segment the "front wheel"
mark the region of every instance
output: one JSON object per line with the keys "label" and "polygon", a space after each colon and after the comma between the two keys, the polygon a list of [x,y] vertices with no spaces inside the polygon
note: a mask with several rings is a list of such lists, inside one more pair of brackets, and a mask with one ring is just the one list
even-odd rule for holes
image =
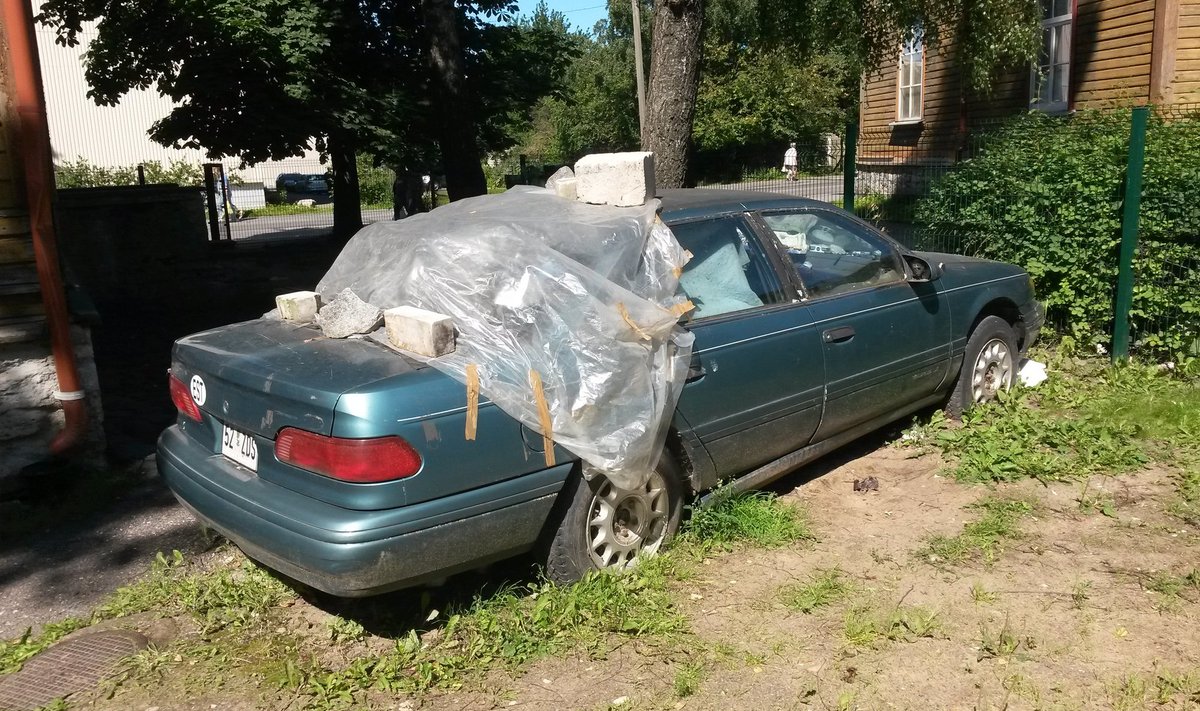
{"label": "front wheel", "polygon": [[945,407],[946,414],[953,418],[958,418],[973,405],[994,400],[998,392],[1008,390],[1015,381],[1017,354],[1016,337],[1012,327],[1002,317],[988,316],[978,324],[968,340],[959,377]]}
{"label": "front wheel", "polygon": [[616,486],[601,473],[588,481],[578,473],[573,475],[562,493],[565,503],[545,552],[545,568],[548,577],[556,583],[576,582],[591,570],[630,568],[638,557],[655,554],[674,537],[679,527],[683,505],[682,487],[678,467],[668,453],[664,453],[644,484],[634,489],[624,489]]}

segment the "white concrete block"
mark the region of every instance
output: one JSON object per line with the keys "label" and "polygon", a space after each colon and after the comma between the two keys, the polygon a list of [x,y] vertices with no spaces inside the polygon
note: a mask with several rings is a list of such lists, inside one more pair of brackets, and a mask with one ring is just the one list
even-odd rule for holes
{"label": "white concrete block", "polygon": [[299,291],[276,296],[276,303],[282,319],[302,323],[309,323],[315,320],[318,311],[321,305],[321,300],[318,292],[308,291]]}
{"label": "white concrete block", "polygon": [[621,206],[634,206],[643,204],[655,196],[654,157],[651,152],[629,152],[625,153],[593,154],[585,156],[575,164],[577,200],[588,203]]}
{"label": "white concrete block", "polygon": [[388,341],[397,348],[429,357],[438,357],[453,352],[456,346],[454,324],[453,319],[446,315],[410,306],[402,306],[387,310],[383,313]]}
{"label": "white concrete block", "polygon": [[562,179],[555,182],[554,187],[556,194],[560,197],[568,199],[573,201],[577,199],[577,180],[573,178],[569,179]]}

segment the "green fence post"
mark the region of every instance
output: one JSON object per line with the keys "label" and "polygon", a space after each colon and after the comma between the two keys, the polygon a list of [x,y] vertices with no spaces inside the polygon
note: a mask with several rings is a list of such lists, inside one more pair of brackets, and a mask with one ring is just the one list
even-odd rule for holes
{"label": "green fence post", "polygon": [[1113,335],[1112,361],[1115,363],[1128,357],[1129,341],[1129,314],[1132,302],[1133,280],[1132,263],[1137,242],[1144,161],[1144,154],[1149,107],[1137,107],[1132,110],[1131,129],[1128,152],[1128,160],[1124,186],[1121,239],[1115,307]]}
{"label": "green fence post", "polygon": [[857,142],[859,128],[857,122],[851,122],[846,125],[844,144],[843,173],[843,209],[854,213]]}

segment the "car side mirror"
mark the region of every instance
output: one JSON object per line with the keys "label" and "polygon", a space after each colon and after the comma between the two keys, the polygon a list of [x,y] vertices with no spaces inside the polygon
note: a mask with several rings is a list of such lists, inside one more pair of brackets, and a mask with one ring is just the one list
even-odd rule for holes
{"label": "car side mirror", "polygon": [[942,272],[940,264],[934,264],[920,257],[913,255],[903,255],[908,266],[910,277],[906,280],[912,283],[926,283],[934,281],[940,278]]}

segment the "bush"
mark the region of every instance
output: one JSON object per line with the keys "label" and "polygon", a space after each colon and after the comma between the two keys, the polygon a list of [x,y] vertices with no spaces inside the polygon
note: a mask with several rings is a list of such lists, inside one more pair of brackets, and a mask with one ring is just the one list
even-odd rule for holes
{"label": "bush", "polygon": [[393,202],[393,185],[395,174],[390,168],[373,165],[370,158],[365,156],[358,156],[358,173],[361,204],[368,205],[391,206]]}
{"label": "bush", "polygon": [[[1130,125],[1129,111],[1086,111],[1066,120],[1035,113],[1018,117],[984,139],[979,155],[962,163],[932,187],[931,194],[917,206],[916,219],[933,232],[953,235],[961,241],[962,252],[1023,265],[1034,278],[1039,298],[1047,305],[1048,320],[1080,344],[1107,344],[1112,329],[1123,185]],[[1139,245],[1134,261],[1135,285],[1131,324],[1136,346],[1153,355],[1195,352],[1200,331],[1200,304],[1188,295],[1200,269],[1194,253],[1200,233],[1200,116],[1185,117],[1170,121],[1155,116],[1148,130]]]}
{"label": "bush", "polygon": [[[137,165],[109,167],[95,165],[83,157],[72,161],[59,163],[55,168],[55,182],[58,189],[137,185]],[[165,164],[160,161],[147,161],[142,164],[147,184],[176,184],[182,186],[203,186],[203,170],[200,164],[172,158]],[[235,183],[241,182],[236,173],[230,173],[230,180]]]}

